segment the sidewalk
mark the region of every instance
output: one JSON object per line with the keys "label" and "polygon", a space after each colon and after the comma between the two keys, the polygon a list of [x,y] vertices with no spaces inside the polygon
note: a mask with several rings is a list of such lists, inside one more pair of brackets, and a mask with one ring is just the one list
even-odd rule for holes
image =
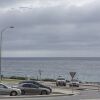
{"label": "sidewalk", "polygon": [[100,99],[79,99],[82,100],[100,100]]}
{"label": "sidewalk", "polygon": [[79,92],[73,91],[73,92],[70,90],[57,88],[55,88],[51,91],[53,91],[53,94],[59,94],[72,95],[79,94]]}

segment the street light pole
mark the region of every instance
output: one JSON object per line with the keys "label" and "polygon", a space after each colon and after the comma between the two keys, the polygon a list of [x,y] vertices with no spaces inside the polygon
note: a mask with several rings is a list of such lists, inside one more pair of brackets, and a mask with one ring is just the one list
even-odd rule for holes
{"label": "street light pole", "polygon": [[1,30],[0,37],[0,83],[2,79],[2,67],[1,69],[2,65],[2,44],[3,36],[2,38],[3,32],[4,32],[9,28],[15,28],[13,26],[7,27],[6,27]]}

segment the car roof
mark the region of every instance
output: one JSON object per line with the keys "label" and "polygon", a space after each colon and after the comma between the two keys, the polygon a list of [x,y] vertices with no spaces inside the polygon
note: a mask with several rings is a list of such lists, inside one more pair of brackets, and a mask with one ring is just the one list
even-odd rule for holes
{"label": "car roof", "polygon": [[30,82],[28,83],[33,82],[31,83],[35,82],[33,83],[39,83],[33,80],[25,80],[20,82],[19,83],[19,84],[24,83],[26,83]]}
{"label": "car roof", "polygon": [[[18,84],[26,83],[30,83],[31,81],[31,84],[37,85],[37,86],[42,87],[48,88],[48,86],[46,86],[36,81],[32,80],[24,80],[26,81],[22,81]],[[35,84],[35,83],[36,83],[37,84]]]}
{"label": "car roof", "polygon": [[38,85],[31,83],[23,83],[19,85],[30,84],[36,86]]}
{"label": "car roof", "polygon": [[1,83],[0,84],[0,85],[4,85],[7,86],[7,84]]}

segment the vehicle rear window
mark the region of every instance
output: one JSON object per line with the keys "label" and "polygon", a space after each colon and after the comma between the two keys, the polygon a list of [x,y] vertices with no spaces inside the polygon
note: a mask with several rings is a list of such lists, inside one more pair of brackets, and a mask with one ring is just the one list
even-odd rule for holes
{"label": "vehicle rear window", "polygon": [[63,78],[58,78],[58,80],[66,80]]}

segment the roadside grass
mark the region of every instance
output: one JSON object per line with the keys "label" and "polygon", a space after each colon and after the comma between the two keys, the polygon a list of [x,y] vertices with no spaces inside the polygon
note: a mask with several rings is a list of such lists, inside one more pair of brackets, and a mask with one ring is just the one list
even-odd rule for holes
{"label": "roadside grass", "polygon": [[15,79],[2,79],[1,82],[4,83],[11,83],[15,84],[20,82],[21,81],[23,80]]}
{"label": "roadside grass", "polygon": [[[31,79],[32,78],[29,79],[26,77],[13,76],[9,77],[3,77],[1,81],[3,83],[11,83],[15,84],[25,80],[32,80],[39,81],[41,80],[33,79],[35,78]],[[48,82],[56,82],[54,81],[56,80],[52,79],[46,78],[48,79],[42,79],[41,81]]]}

